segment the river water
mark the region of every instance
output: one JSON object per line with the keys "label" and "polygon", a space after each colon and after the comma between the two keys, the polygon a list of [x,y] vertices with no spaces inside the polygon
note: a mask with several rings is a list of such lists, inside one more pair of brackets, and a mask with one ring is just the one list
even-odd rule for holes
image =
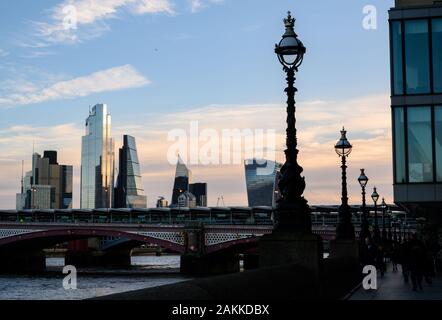
{"label": "river water", "polygon": [[65,276],[61,270],[64,265],[64,258],[48,258],[46,262],[48,269],[54,270],[45,274],[32,276],[14,275],[0,275],[0,300],[79,300],[103,296],[111,294],[124,292],[153,287],[185,281],[191,279],[179,274],[180,256],[164,255],[159,257],[155,256],[135,256],[131,258],[132,267],[127,269],[96,269],[92,268],[88,269],[80,269],[77,278],[77,290],[65,290],[63,286],[63,280]]}
{"label": "river water", "polygon": [[[65,277],[60,270],[59,272],[51,272],[46,274],[33,276],[11,275],[0,275],[0,300],[76,300],[85,299],[152,287],[184,281],[189,279],[178,273],[180,258],[179,256],[169,256],[165,255],[160,257],[152,256],[140,256],[132,257],[132,269],[119,270],[103,269],[93,269],[81,270],[77,276],[77,290],[65,290],[63,286],[63,278]],[[53,269],[64,265],[64,258],[47,258],[47,266]]]}

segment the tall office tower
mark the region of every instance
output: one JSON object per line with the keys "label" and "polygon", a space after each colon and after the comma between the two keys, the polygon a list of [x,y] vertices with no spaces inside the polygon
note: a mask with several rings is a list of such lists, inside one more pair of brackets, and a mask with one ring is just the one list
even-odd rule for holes
{"label": "tall office tower", "polygon": [[245,172],[249,207],[264,206],[272,207],[276,205],[276,202],[279,196],[278,190],[279,172],[281,168],[281,164],[268,160],[258,161],[255,159],[245,161]]}
{"label": "tall office tower", "polygon": [[66,165],[59,165],[57,161],[57,151],[45,151],[43,158],[39,153],[34,153],[32,157],[32,171],[27,172],[23,180],[22,192],[17,195],[16,205],[17,209],[67,209],[72,208],[73,172],[73,167]]}
{"label": "tall office tower", "polygon": [[393,143],[394,201],[410,213],[426,217],[428,222],[432,224],[438,224],[442,235],[442,95],[442,5],[441,1],[419,0],[397,0],[394,8],[389,11],[391,68],[391,103],[393,123]]}
{"label": "tall office tower", "polygon": [[194,195],[196,199],[196,206],[201,207],[207,207],[207,183],[195,183],[189,185],[189,189],[190,193]]}
{"label": "tall office tower", "polygon": [[115,195],[114,208],[147,208],[147,198],[145,195],[143,186],[139,161],[137,153],[135,138],[124,134],[123,141],[123,148],[119,149],[119,169],[117,181],[117,185],[115,189]]}
{"label": "tall office tower", "polygon": [[92,108],[86,121],[86,132],[82,139],[81,177],[81,192],[80,205],[82,209],[110,208],[113,203],[114,183],[114,169],[115,163],[114,146],[114,142],[111,136],[111,117],[108,111],[106,104],[97,104]]}
{"label": "tall office tower", "polygon": [[192,174],[191,172],[184,163],[180,156],[178,156],[178,159],[174,184],[172,197],[171,206],[177,206],[178,204],[178,198],[182,193],[190,191],[189,190],[189,184],[191,180],[191,176]]}

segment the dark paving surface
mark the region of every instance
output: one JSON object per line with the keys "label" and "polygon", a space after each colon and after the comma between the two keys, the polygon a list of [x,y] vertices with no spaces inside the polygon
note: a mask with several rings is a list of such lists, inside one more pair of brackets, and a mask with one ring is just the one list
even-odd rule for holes
{"label": "dark paving surface", "polygon": [[417,292],[412,290],[411,281],[408,285],[403,280],[401,268],[396,272],[392,272],[390,265],[388,271],[382,279],[378,274],[378,290],[365,291],[362,287],[353,294],[348,300],[442,300],[442,274],[438,274],[436,278],[432,279],[434,284],[430,285],[423,281],[423,291],[418,290]]}

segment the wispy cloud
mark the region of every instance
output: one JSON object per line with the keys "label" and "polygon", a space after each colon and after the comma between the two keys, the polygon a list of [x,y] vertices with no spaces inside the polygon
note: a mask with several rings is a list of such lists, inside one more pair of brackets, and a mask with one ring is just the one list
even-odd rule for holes
{"label": "wispy cloud", "polygon": [[24,58],[28,58],[30,59],[44,57],[53,55],[57,54],[53,51],[43,50],[35,50],[33,51],[32,51],[23,55]]}
{"label": "wispy cloud", "polygon": [[130,65],[126,65],[95,72],[91,74],[67,80],[59,81],[42,87],[41,84],[29,82],[21,82],[21,85],[17,87],[10,86],[13,91],[2,95],[0,94],[0,107],[12,107],[22,105],[26,105],[55,100],[70,99],[77,97],[82,97],[97,93],[124,89],[141,87],[150,84],[150,81],[138,72],[135,68]]}
{"label": "wispy cloud", "polygon": [[199,11],[205,7],[209,6],[211,4],[220,4],[224,2],[224,0],[188,0],[190,5],[190,11],[193,13],[195,13]]}
{"label": "wispy cloud", "polygon": [[190,7],[192,12],[197,12],[202,6],[201,0],[190,0]]}
{"label": "wispy cloud", "polygon": [[168,0],[66,0],[50,9],[50,14],[49,21],[43,22],[33,22],[37,32],[37,39],[36,43],[47,45],[57,43],[75,43],[94,38],[99,36],[111,28],[106,24],[106,20],[117,18],[119,14],[125,11],[129,12],[135,15],[139,15],[163,13],[171,15],[175,13],[173,4]]}

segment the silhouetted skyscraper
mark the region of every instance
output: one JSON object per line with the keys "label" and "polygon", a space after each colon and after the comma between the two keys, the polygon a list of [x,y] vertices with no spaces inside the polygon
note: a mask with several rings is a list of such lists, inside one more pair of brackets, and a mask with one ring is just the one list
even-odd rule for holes
{"label": "silhouetted skyscraper", "polygon": [[178,205],[178,199],[180,195],[181,194],[189,191],[189,184],[191,180],[191,172],[186,166],[180,156],[178,156],[178,159],[174,184],[172,198],[171,205],[174,206]]}
{"label": "silhouetted skyscraper", "polygon": [[279,196],[278,190],[279,172],[282,164],[267,160],[259,160],[254,159],[245,161],[245,172],[249,207],[262,206],[275,206]]}
{"label": "silhouetted skyscraper", "polygon": [[114,181],[114,167],[115,163],[114,156],[114,142],[111,136],[111,117],[108,112],[106,104],[97,104],[92,108],[86,121],[86,134],[82,138],[81,178],[81,197],[80,201],[82,209],[109,208],[113,204]]}
{"label": "silhouetted skyscraper", "polygon": [[125,135],[123,139],[123,148],[119,149],[119,169],[117,181],[117,185],[115,189],[115,208],[147,208],[147,197],[145,196],[137,150],[136,145],[135,138],[131,136]]}
{"label": "silhouetted skyscraper", "polygon": [[195,183],[189,185],[189,189],[190,193],[194,195],[196,200],[196,206],[201,207],[207,207],[207,183]]}

